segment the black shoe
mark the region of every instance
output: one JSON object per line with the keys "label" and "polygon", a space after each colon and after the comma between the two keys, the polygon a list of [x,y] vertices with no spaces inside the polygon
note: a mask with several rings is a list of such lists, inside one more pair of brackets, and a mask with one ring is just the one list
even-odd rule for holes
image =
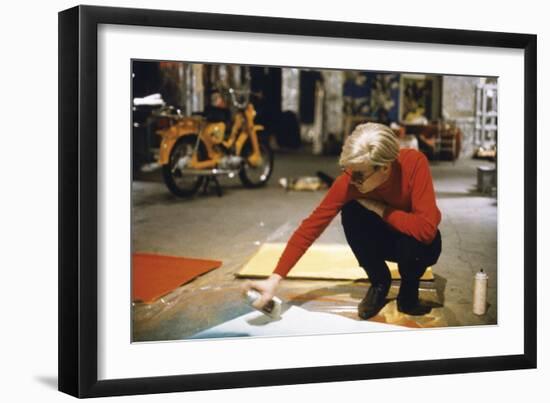
{"label": "black shoe", "polygon": [[364,319],[368,319],[374,316],[383,308],[386,303],[386,297],[389,291],[390,286],[378,285],[372,285],[369,289],[366,295],[363,299],[358,306],[358,314],[360,318]]}
{"label": "black shoe", "polygon": [[416,303],[408,303],[400,302],[398,298],[397,303],[397,307],[398,311],[410,315],[417,316],[421,316],[427,314],[433,310],[431,306],[427,305],[419,300],[416,301]]}

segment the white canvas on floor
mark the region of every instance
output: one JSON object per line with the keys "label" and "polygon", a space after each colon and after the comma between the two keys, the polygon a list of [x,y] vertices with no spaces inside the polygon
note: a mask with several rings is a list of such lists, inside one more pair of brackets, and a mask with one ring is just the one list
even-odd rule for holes
{"label": "white canvas on floor", "polygon": [[405,330],[409,328],[363,320],[355,320],[334,314],[309,311],[299,307],[293,306],[283,312],[279,320],[274,320],[260,312],[254,311],[200,332],[192,336],[193,339],[208,338],[235,337],[274,336],[307,335],[343,333],[374,332]]}

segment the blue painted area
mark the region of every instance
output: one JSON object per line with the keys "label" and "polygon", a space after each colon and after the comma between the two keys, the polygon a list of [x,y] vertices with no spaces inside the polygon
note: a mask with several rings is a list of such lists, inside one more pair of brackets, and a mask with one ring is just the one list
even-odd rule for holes
{"label": "blue painted area", "polygon": [[346,112],[356,116],[361,116],[387,124],[399,121],[398,110],[399,112],[400,90],[399,85],[400,75],[391,73],[367,72],[360,72],[353,78],[348,79],[344,84],[343,93],[346,100]]}

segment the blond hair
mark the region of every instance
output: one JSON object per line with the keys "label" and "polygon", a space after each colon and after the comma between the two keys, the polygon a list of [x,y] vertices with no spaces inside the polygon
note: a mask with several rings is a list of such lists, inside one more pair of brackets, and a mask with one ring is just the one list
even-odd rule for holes
{"label": "blond hair", "polygon": [[351,134],[346,140],[343,146],[339,161],[340,166],[345,167],[352,165],[362,165],[367,164],[374,167],[386,165],[391,163],[397,158],[399,151],[399,143],[393,131],[388,127],[382,124],[374,123],[366,123],[357,126]]}

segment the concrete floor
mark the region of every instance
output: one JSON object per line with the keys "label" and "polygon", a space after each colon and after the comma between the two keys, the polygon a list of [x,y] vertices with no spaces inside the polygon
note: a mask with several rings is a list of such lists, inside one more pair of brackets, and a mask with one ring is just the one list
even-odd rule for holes
{"label": "concrete floor", "polygon": [[[142,175],[133,182],[133,251],[222,260],[223,266],[178,288],[153,304],[133,303],[133,341],[173,340],[186,338],[200,331],[249,312],[251,308],[244,304],[239,291],[243,281],[233,276],[263,242],[284,242],[324,196],[325,192],[287,192],[278,185],[278,178],[314,175],[318,169],[335,176],[339,173],[336,156],[313,156],[303,151],[277,151],[274,173],[267,187],[260,189],[245,189],[237,179],[222,178],[223,197],[217,197],[213,188],[205,195],[200,193],[191,199],[180,199],[171,195],[163,183],[159,171]],[[497,324],[497,200],[475,191],[476,167],[491,163],[464,158],[454,162],[434,162],[431,166],[439,205],[443,218],[440,226],[443,242],[443,253],[434,269],[435,281],[422,283],[421,298],[432,303],[432,312],[422,317],[403,315],[397,311],[394,300],[399,284],[394,284],[389,296],[391,300],[378,315],[370,320],[412,327],[434,327]],[[286,303],[314,311],[329,312],[358,320],[356,308],[369,286],[368,282],[284,280],[277,293]],[[488,311],[483,317],[472,314],[473,277],[481,267],[489,274]],[[337,216],[316,243],[346,243],[339,219]]]}

